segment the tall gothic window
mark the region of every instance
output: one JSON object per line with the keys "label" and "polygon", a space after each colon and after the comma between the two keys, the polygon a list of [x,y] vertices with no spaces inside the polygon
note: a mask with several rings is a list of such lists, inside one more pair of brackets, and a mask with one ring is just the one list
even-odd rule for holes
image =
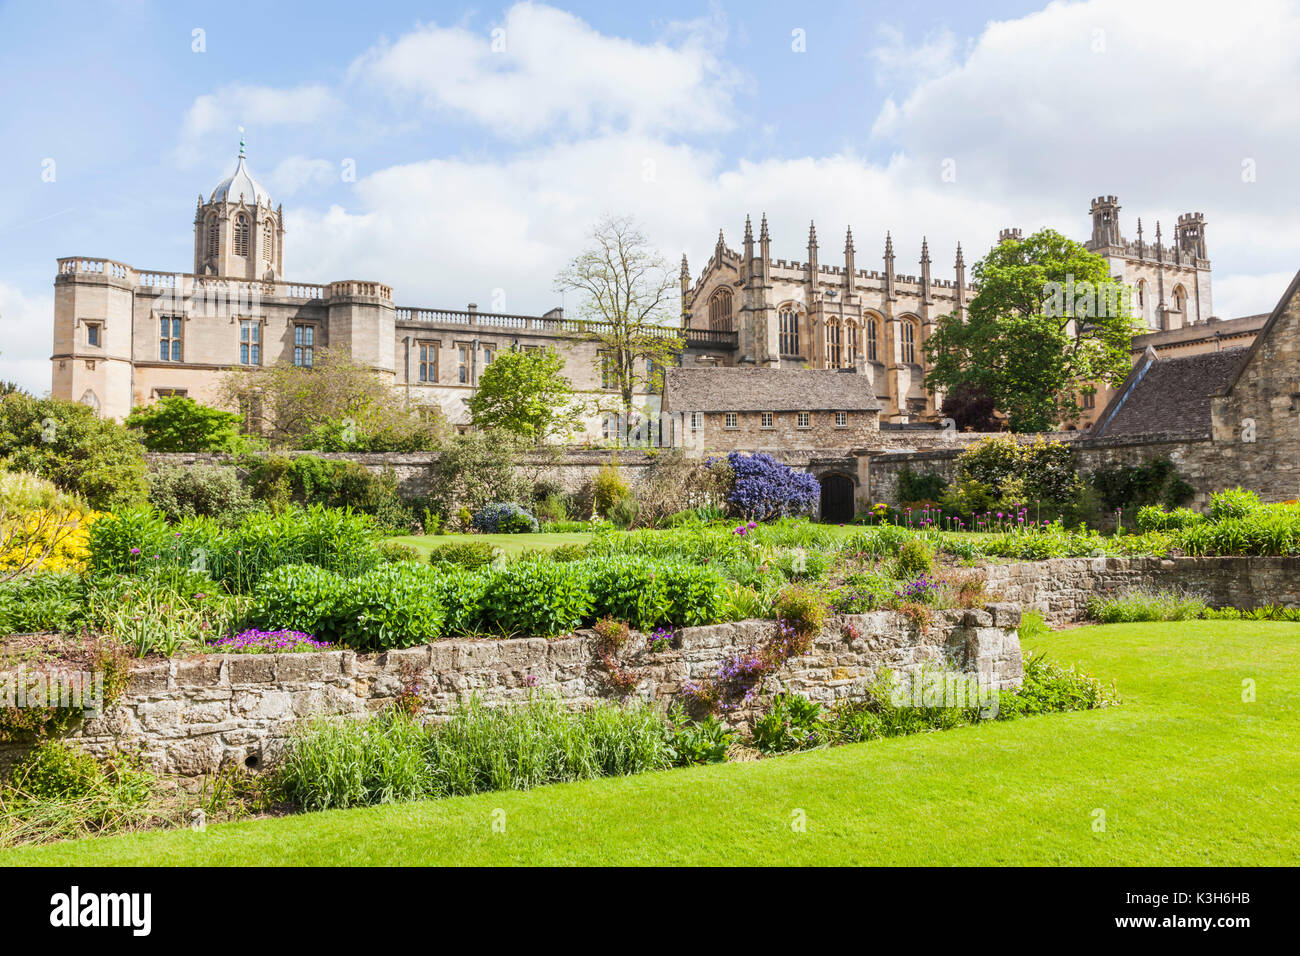
{"label": "tall gothic window", "polygon": [[212,258],[218,257],[219,252],[220,224],[217,215],[209,215],[207,222],[207,257]]}
{"label": "tall gothic window", "polygon": [[846,360],[846,364],[851,365],[855,364],[858,355],[860,351],[859,344],[859,328],[857,322],[853,320],[849,320],[847,324]]}
{"label": "tall gothic window", "polygon": [[779,314],[779,350],[781,355],[796,356],[800,353],[799,340],[799,315],[791,308],[785,308]]}
{"label": "tall gothic window", "polygon": [[250,226],[248,218],[243,213],[236,216],[233,240],[233,254],[239,256],[248,257],[250,248]]}
{"label": "tall gothic window", "polygon": [[841,337],[841,327],[838,320],[834,320],[827,324],[826,339],[826,351],[827,355],[826,368],[837,369],[841,367],[842,352]]}
{"label": "tall gothic window", "polygon": [[865,334],[867,359],[876,363],[878,352],[878,320],[873,316],[867,318]]}
{"label": "tall gothic window", "polygon": [[916,364],[916,330],[915,323],[906,320],[901,324],[902,334],[902,361],[907,364]]}
{"label": "tall gothic window", "polygon": [[1173,298],[1174,300],[1174,309],[1182,314],[1181,322],[1185,325],[1187,324],[1187,317],[1185,313],[1186,298],[1186,294],[1182,286],[1175,287]]}
{"label": "tall gothic window", "polygon": [[732,292],[726,288],[717,290],[710,300],[709,309],[709,328],[713,330],[732,331]]}
{"label": "tall gothic window", "polygon": [[268,265],[274,262],[274,252],[275,234],[273,221],[269,219],[264,220],[261,231],[262,235],[263,258]]}

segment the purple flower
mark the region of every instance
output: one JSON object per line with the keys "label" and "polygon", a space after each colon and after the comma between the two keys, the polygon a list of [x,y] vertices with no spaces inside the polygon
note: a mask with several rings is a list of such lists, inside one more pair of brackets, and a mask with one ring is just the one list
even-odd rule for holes
{"label": "purple flower", "polygon": [[132,547],[129,552],[133,555],[137,555],[141,554],[141,549],[138,547]]}

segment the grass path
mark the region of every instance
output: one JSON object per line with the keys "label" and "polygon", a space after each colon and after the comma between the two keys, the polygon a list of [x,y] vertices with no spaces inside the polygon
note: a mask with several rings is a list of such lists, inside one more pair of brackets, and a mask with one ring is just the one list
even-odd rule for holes
{"label": "grass path", "polygon": [[[27,848],[0,854],[0,865],[37,864],[976,864],[1296,864],[1300,855],[1300,624],[1195,621],[1079,628],[1036,638],[1036,648],[1117,681],[1125,703],[1114,709],[1011,721],[770,759],[470,797],[212,826],[205,832],[158,832]],[[1243,679],[1254,680],[1257,700],[1243,703]],[[1093,830],[1097,810],[1105,811],[1105,832]],[[802,812],[807,831],[797,833],[790,824]]]}

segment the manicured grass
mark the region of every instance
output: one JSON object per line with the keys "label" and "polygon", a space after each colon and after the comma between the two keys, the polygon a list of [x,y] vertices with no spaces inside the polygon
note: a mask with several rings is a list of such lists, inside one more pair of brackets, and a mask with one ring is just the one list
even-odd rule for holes
{"label": "manicured grass", "polygon": [[[1079,628],[1035,638],[1035,646],[1061,661],[1080,661],[1092,674],[1116,679],[1125,703],[1105,710],[1031,718],[769,759],[463,798],[210,826],[206,832],[160,832],[27,848],[0,854],[0,864],[812,864],[1296,864],[1300,856],[1300,625],[1286,623],[1189,621]],[[1243,702],[1243,680],[1255,683],[1256,701]],[[1105,831],[1093,829],[1098,809],[1105,812]],[[800,812],[806,820],[805,833],[790,826]]]}
{"label": "manicured grass", "polygon": [[515,534],[453,534],[417,536],[411,535],[394,537],[387,540],[416,548],[425,559],[433,549],[452,542],[467,541],[487,542],[501,548],[507,556],[515,556],[531,549],[549,550],[564,544],[584,544],[592,538],[591,532],[562,532],[558,533]]}

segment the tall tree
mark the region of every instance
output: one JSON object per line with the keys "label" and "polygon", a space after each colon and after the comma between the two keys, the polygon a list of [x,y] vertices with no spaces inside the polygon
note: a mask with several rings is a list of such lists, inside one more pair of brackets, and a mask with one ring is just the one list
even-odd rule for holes
{"label": "tall tree", "polygon": [[634,394],[639,386],[660,387],[663,367],[674,363],[684,344],[676,326],[680,323],[672,302],[676,283],[666,260],[656,252],[632,217],[605,217],[594,226],[591,245],[569,262],[556,278],[557,290],[578,292],[582,298],[578,309],[585,335],[596,343],[600,355],[603,384],[620,395],[623,412],[632,411]]}
{"label": "tall tree", "polygon": [[302,367],[281,363],[260,367],[235,367],[225,373],[222,382],[222,403],[242,410],[250,432],[267,439],[273,447],[333,451],[417,451],[437,449],[445,438],[445,420],[439,407],[407,403],[379,374],[352,357],[346,348],[317,348],[313,367]]}
{"label": "tall tree", "polygon": [[474,426],[486,429],[502,429],[524,438],[539,442],[555,437],[568,437],[579,424],[580,403],[575,400],[571,383],[562,373],[565,364],[564,359],[553,347],[537,350],[512,350],[499,353],[481,374],[478,389],[468,403]]}
{"label": "tall tree", "polygon": [[1094,393],[1098,383],[1121,384],[1131,368],[1131,339],[1137,328],[1127,287],[1111,278],[1106,260],[1053,230],[1044,229],[1024,239],[1001,241],[976,265],[973,274],[979,288],[968,309],[965,323],[955,313],[940,317],[924,348],[932,367],[925,380],[931,388],[978,390],[993,400],[1014,431],[1044,431],[1079,420],[1079,396]]}

